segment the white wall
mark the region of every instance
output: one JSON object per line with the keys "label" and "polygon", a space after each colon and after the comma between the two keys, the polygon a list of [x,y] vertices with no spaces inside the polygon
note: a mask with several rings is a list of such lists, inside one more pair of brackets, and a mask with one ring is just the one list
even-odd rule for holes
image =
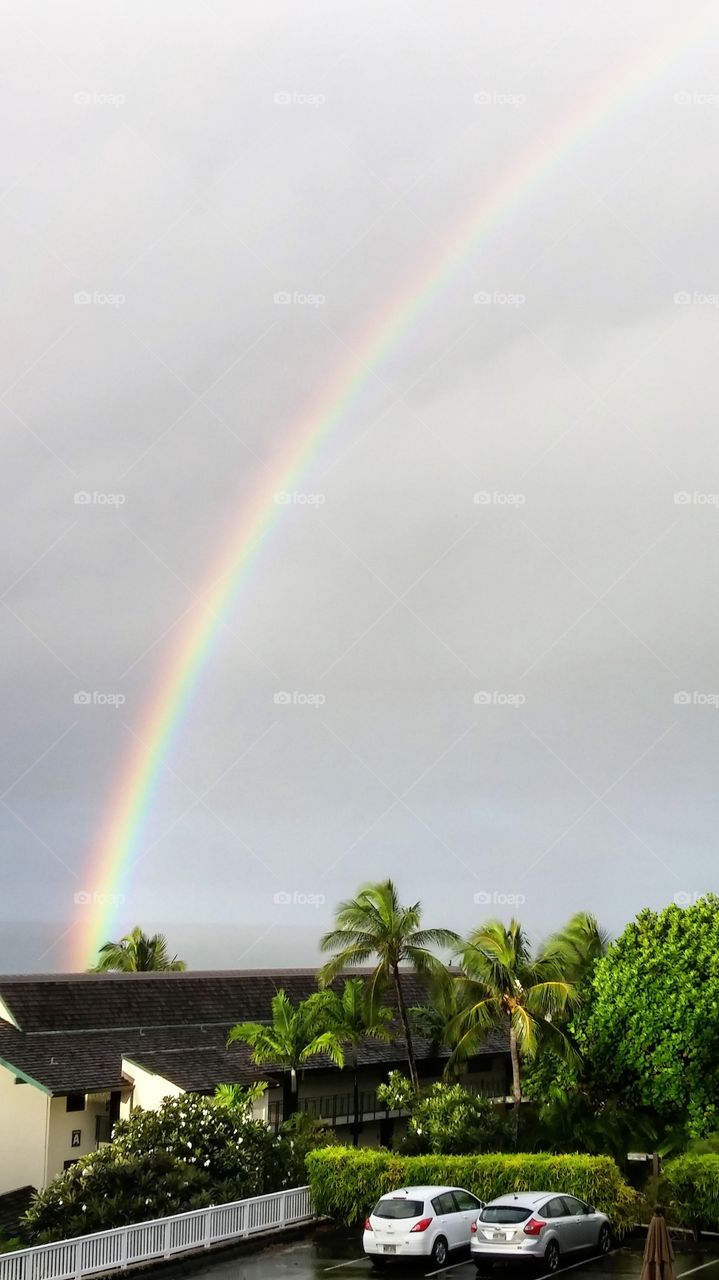
{"label": "white wall", "polygon": [[132,1109],[139,1106],[146,1110],[157,1110],[163,1099],[168,1096],[175,1097],[181,1096],[184,1091],[178,1086],[159,1075],[154,1074],[130,1060],[122,1059],[122,1075],[134,1082],[132,1092],[127,1103],[123,1100],[121,1115],[125,1118]]}
{"label": "white wall", "polygon": [[[68,1112],[65,1097],[52,1097],[50,1105],[50,1116],[47,1163],[47,1182],[63,1170],[65,1161],[76,1159],[97,1149],[96,1134],[96,1116],[106,1116],[109,1093],[100,1095],[87,1095],[85,1110]],[[81,1135],[80,1146],[72,1147],[72,1134],[73,1130],[79,1130]]]}
{"label": "white wall", "polygon": [[40,1188],[45,1185],[46,1151],[46,1140],[51,1098],[36,1085],[27,1083],[15,1085],[15,1074],[0,1064],[0,1194],[28,1185]]}

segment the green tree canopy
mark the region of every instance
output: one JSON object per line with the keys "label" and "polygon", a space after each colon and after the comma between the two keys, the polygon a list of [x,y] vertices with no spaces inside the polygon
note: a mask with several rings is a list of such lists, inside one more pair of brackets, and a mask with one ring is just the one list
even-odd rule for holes
{"label": "green tree canopy", "polygon": [[589,1000],[575,1019],[574,1028],[591,1083],[629,1104],[650,1107],[667,1125],[686,1117],[691,1134],[701,1136],[719,1127],[719,898],[710,895],[685,909],[673,904],[661,912],[642,911],[595,965],[591,978]]}
{"label": "green tree canopy", "polygon": [[96,972],[113,971],[125,972],[182,971],[186,969],[185,963],[176,956],[170,957],[166,938],[163,934],[147,935],[137,926],[117,941],[108,941],[100,948],[98,960],[92,971]]}

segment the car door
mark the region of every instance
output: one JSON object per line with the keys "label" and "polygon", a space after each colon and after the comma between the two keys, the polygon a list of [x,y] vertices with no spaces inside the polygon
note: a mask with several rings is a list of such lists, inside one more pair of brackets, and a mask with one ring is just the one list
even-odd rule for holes
{"label": "car door", "polygon": [[543,1216],[548,1219],[551,1227],[555,1232],[561,1253],[568,1253],[579,1247],[575,1242],[574,1232],[570,1215],[565,1204],[563,1197],[557,1196],[550,1200],[543,1209]]}
{"label": "car door", "polygon": [[587,1206],[576,1197],[568,1196],[562,1196],[569,1215],[576,1248],[587,1248],[596,1243],[598,1232],[595,1216],[587,1213]]}
{"label": "car door", "polygon": [[471,1228],[483,1206],[483,1202],[473,1195],[465,1190],[457,1187],[452,1193],[458,1210],[458,1218],[462,1218],[463,1230],[463,1238],[462,1243],[469,1244],[471,1237]]}
{"label": "car door", "polygon": [[453,1192],[449,1191],[438,1195],[432,1202],[437,1218],[437,1232],[445,1235],[449,1249],[457,1248],[462,1242],[462,1216],[458,1211],[455,1202]]}

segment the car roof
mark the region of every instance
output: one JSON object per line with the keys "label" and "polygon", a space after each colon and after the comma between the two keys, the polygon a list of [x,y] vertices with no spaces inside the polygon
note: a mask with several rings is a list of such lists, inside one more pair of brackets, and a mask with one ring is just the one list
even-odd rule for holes
{"label": "car roof", "polygon": [[567,1193],[543,1191],[522,1192],[510,1193],[497,1197],[488,1203],[486,1207],[491,1207],[499,1205],[519,1205],[520,1207],[533,1208],[550,1198]]}
{"label": "car roof", "polygon": [[383,1193],[380,1199],[396,1198],[404,1196],[408,1198],[420,1198],[425,1199],[451,1190],[460,1189],[452,1185],[419,1185],[415,1186],[407,1186],[396,1189],[396,1190]]}

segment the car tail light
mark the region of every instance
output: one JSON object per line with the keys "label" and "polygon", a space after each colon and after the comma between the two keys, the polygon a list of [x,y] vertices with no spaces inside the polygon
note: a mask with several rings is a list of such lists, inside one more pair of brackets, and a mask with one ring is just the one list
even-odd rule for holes
{"label": "car tail light", "polygon": [[532,1217],[525,1225],[523,1229],[524,1233],[529,1236],[539,1236],[539,1235],[546,1224],[536,1218]]}
{"label": "car tail light", "polygon": [[473,1234],[477,1233],[478,1228],[476,1219],[471,1224],[470,1230]]}
{"label": "car tail light", "polygon": [[432,1221],[432,1217],[426,1217],[419,1220],[411,1229],[411,1233],[424,1232],[430,1225]]}
{"label": "car tail light", "polygon": [[369,1231],[374,1231],[369,1217],[367,1217],[364,1222],[364,1230]]}

